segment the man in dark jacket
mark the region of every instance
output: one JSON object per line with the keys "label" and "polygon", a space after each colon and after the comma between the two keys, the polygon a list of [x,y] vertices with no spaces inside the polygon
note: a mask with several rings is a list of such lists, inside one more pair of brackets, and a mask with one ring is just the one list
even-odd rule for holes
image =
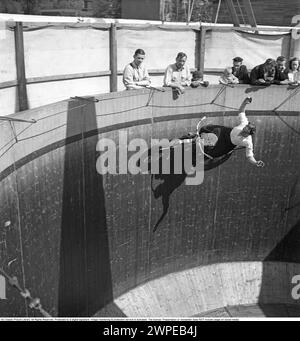
{"label": "man in dark jacket", "polygon": [[286,58],[283,56],[279,56],[276,61],[276,67],[275,71],[274,84],[283,85],[289,84],[288,71],[286,68]]}
{"label": "man in dark jacket", "polygon": [[265,63],[259,65],[253,68],[250,74],[250,83],[253,85],[261,85],[265,86],[270,85],[274,82],[275,72],[276,63],[274,59],[268,58],[265,62]]}
{"label": "man in dark jacket", "polygon": [[240,57],[236,57],[232,59],[234,60],[233,61],[232,74],[239,79],[239,83],[242,84],[248,84],[250,83],[250,79],[248,73],[247,67],[244,65],[242,65],[243,59]]}

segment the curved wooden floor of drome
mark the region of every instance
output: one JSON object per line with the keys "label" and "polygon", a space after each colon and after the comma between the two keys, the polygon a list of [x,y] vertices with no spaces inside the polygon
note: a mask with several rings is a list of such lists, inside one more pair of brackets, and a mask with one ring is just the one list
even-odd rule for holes
{"label": "curved wooden floor of drome", "polygon": [[[300,316],[300,300],[292,298],[293,277],[300,274],[300,141],[300,88],[293,89],[286,86],[273,86],[266,88],[241,86],[233,88],[217,86],[198,89],[188,89],[184,95],[174,100],[171,91],[162,92],[147,90],[114,93],[97,96],[89,99],[72,99],[17,114],[15,118],[36,119],[37,123],[14,122],[17,141],[8,122],[1,122],[0,147],[0,214],[0,266],[8,273],[17,276],[21,285],[25,285],[34,297],[39,297],[44,308],[54,316],[93,316],[166,317],[221,316]],[[236,151],[224,164],[205,173],[203,184],[196,186],[187,186],[180,177],[157,183],[151,191],[150,175],[101,175],[96,170],[96,163],[100,154],[95,147],[101,138],[110,138],[118,144],[120,131],[127,132],[129,141],[135,138],[143,138],[149,143],[151,138],[174,138],[193,130],[200,117],[206,114],[208,123],[232,126],[237,123],[238,109],[245,96],[253,96],[253,101],[247,108],[248,117],[256,124],[255,147],[256,157],[265,161],[265,168],[257,168],[246,162],[243,150]],[[0,316],[33,316],[20,295],[7,285],[5,299],[0,299]],[[165,209],[165,215],[154,234],[153,229]]]}

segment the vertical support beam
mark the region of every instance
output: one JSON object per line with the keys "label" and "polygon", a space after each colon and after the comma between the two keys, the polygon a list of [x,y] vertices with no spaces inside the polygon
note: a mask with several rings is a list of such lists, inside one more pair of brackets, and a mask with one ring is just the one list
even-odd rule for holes
{"label": "vertical support beam", "polygon": [[111,73],[110,78],[110,92],[116,92],[117,90],[118,85],[117,66],[117,28],[115,23],[112,23],[110,29],[110,69]]}
{"label": "vertical support beam", "polygon": [[238,27],[240,26],[240,22],[238,17],[232,0],[226,0],[227,7],[232,18],[232,19],[234,26]]}
{"label": "vertical support beam", "polygon": [[6,280],[1,274],[0,277],[0,299],[4,300],[5,298],[6,300]]}
{"label": "vertical support beam", "polygon": [[19,111],[27,110],[28,108],[27,90],[26,85],[25,61],[24,58],[24,49],[23,30],[23,26],[21,22],[16,22],[15,31],[15,44],[16,66],[17,71],[18,91]]}
{"label": "vertical support beam", "polygon": [[199,34],[199,44],[198,42],[199,50],[199,58],[197,64],[197,68],[199,72],[200,72],[203,77],[204,73],[204,68],[205,50],[205,45],[206,31],[206,27],[201,27]]}
{"label": "vertical support beam", "polygon": [[194,67],[199,71],[200,65],[200,53],[201,35],[201,27],[194,33],[196,34],[195,45],[195,49],[194,53],[195,59]]}
{"label": "vertical support beam", "polygon": [[246,12],[247,17],[251,26],[253,27],[257,27],[257,25],[255,17],[252,6],[250,0],[243,0],[243,4]]}
{"label": "vertical support beam", "polygon": [[164,24],[165,18],[165,0],[160,0],[160,19]]}
{"label": "vertical support beam", "polygon": [[294,57],[295,45],[295,40],[292,35],[292,31],[290,32],[289,41],[288,54],[287,59],[289,60]]}

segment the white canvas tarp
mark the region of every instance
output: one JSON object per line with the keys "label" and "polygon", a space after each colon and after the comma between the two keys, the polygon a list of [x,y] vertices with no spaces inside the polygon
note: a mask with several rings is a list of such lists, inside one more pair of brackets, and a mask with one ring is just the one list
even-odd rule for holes
{"label": "white canvas tarp", "polygon": [[19,108],[17,96],[17,88],[15,87],[12,87],[8,88],[0,89],[0,116],[5,116],[19,111]]}
{"label": "white canvas tarp", "polygon": [[192,30],[174,30],[154,29],[136,30],[123,28],[125,29],[118,29],[117,33],[118,49],[118,69],[123,70],[126,64],[131,62],[135,50],[141,48],[145,50],[146,55],[145,62],[149,69],[160,69],[165,70],[168,65],[175,62],[175,59],[178,52],[185,52],[188,57],[187,63],[191,68],[195,68],[195,54],[196,32]]}
{"label": "white canvas tarp", "polygon": [[[248,68],[250,70],[257,65],[261,64],[268,58],[276,59],[279,55],[287,56],[289,52],[289,42],[290,36],[286,34],[279,35],[269,34],[256,34],[234,31],[209,30],[206,34],[205,49],[205,59],[204,64],[206,69],[210,69],[225,68],[232,65],[232,59],[237,56],[241,56],[244,60],[243,62]],[[218,76],[205,77],[211,82],[218,83]]]}
{"label": "white canvas tarp", "polygon": [[[298,57],[300,60],[300,38],[299,39],[294,39],[292,40],[293,48],[294,51],[293,56]],[[300,35],[299,33],[299,38],[300,36]]]}
{"label": "white canvas tarp", "polygon": [[[10,29],[9,24],[0,20],[0,83],[4,84],[3,83],[12,81],[16,81],[17,77],[16,68],[15,46],[15,42],[14,31]],[[16,87],[5,87],[0,89],[0,115],[5,115],[13,113],[18,111],[18,107],[16,93],[17,95]]]}
{"label": "white canvas tarp", "polygon": [[244,59],[244,63],[251,69],[255,66],[264,62],[267,58],[271,58],[275,59],[279,56],[283,55],[284,56],[288,55],[289,43],[289,35],[278,35],[254,34],[235,31],[217,31],[208,31],[206,36],[205,49],[205,68],[216,68],[225,67],[232,64],[232,60],[235,56],[239,56]]}
{"label": "white canvas tarp", "polygon": [[0,83],[8,81],[12,81],[17,79],[16,71],[15,52],[15,44],[14,31],[10,29],[6,23],[0,21],[0,78]]}
{"label": "white canvas tarp", "polygon": [[109,70],[109,34],[108,30],[100,30],[92,28],[80,28],[76,29],[67,27],[62,27],[56,28],[51,27],[43,29],[24,31],[24,45],[26,78],[89,72]]}

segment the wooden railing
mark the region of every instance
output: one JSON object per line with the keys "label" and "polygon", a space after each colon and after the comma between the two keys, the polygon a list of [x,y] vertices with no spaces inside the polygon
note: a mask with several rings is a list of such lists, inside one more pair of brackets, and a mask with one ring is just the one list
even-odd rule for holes
{"label": "wooden railing", "polygon": [[[109,76],[110,80],[110,92],[118,91],[117,85],[118,83],[118,76],[122,75],[122,70],[117,70],[117,29],[123,27],[127,27],[129,24],[122,24],[115,22],[105,25],[109,31],[109,44],[110,70],[68,74],[64,74],[48,76],[26,78],[23,35],[23,26],[22,22],[15,22],[14,30],[15,34],[16,67],[17,73],[17,79],[12,81],[0,82],[0,89],[4,89],[14,87],[18,87],[18,102],[20,111],[28,110],[27,93],[27,84],[32,84],[52,82],[79,79],[83,79],[97,77],[105,77]],[[195,25],[195,23],[190,25],[174,25],[177,31],[181,29],[186,30],[188,29],[196,31],[195,57],[195,64],[193,70],[198,70],[203,74],[210,74],[219,75],[224,68],[216,69],[205,68],[204,58],[205,56],[205,44],[206,32],[210,30],[231,30],[243,32],[254,32],[258,28],[261,32],[275,31],[279,33],[290,32],[295,28],[279,27],[260,27],[255,28],[247,27],[234,27],[231,25],[215,25],[205,24]],[[155,76],[164,74],[164,69],[150,69],[149,74]],[[289,55],[286,57],[292,56],[294,47],[293,40],[290,33],[289,50]],[[130,27],[134,26],[140,29],[142,24],[131,24]],[[168,25],[170,29],[174,26]]]}

